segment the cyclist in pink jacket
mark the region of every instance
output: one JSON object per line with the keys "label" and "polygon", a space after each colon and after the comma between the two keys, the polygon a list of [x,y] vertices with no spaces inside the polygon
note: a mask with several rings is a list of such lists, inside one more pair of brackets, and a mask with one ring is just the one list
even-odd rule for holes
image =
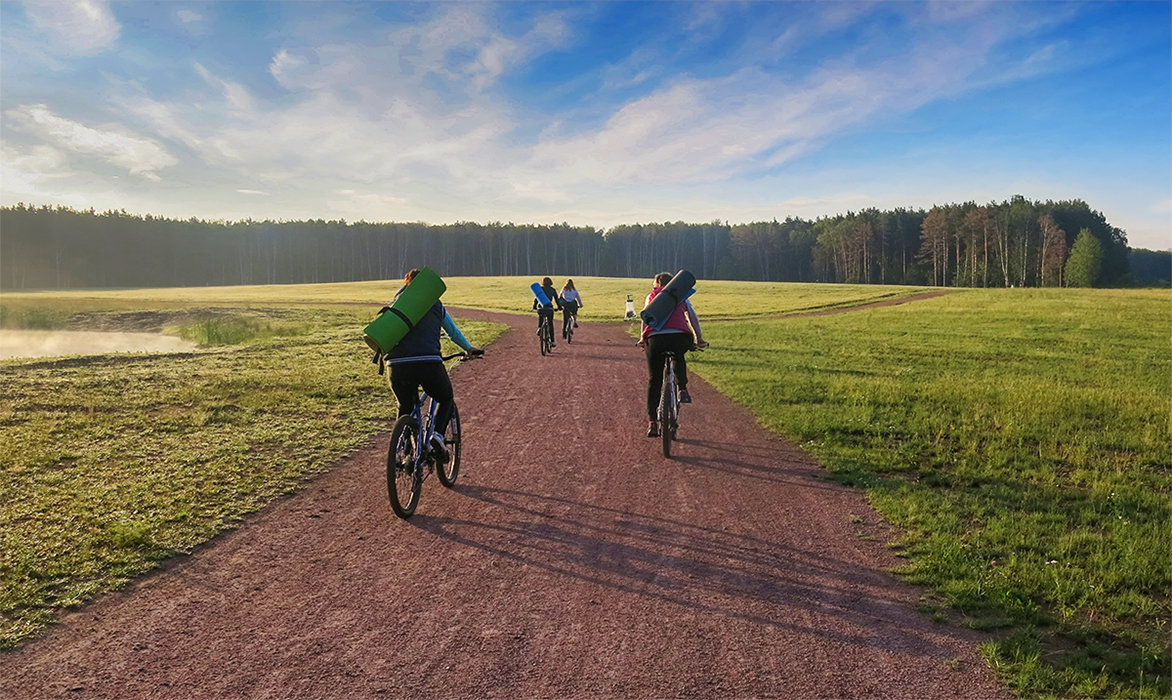
{"label": "cyclist in pink jacket", "polygon": [[[659,426],[657,415],[665,360],[663,352],[675,352],[676,360],[675,364],[680,403],[691,403],[691,398],[687,388],[686,351],[709,346],[703,339],[700,324],[694,309],[689,301],[685,300],[676,307],[659,331],[643,323],[641,337],[637,344],[645,349],[648,364],[649,380],[647,399],[647,408],[649,419],[647,437],[659,437]],[[660,293],[672,278],[671,273],[661,272],[654,277],[652,290],[646,298],[645,306]]]}

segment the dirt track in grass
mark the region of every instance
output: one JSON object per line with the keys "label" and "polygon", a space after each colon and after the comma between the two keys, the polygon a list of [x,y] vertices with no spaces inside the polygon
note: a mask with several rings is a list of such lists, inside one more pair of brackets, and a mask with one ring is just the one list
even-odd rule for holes
{"label": "dirt track in grass", "polygon": [[483,359],[452,372],[467,441],[460,478],[454,491],[428,479],[417,514],[407,522],[394,517],[387,504],[384,464],[387,435],[230,532],[133,586],[67,615],[42,637],[0,657],[0,698],[442,697],[451,698],[1007,697],[976,653],[977,634],[930,621],[914,608],[920,592],[886,572],[898,562],[883,544],[890,535],[859,492],[837,485],[800,449],[765,432],[745,410],[693,377],[694,405],[684,407],[676,459],[663,459],[658,441],[644,437],[645,362],[621,324],[583,324],[571,346],[561,342],[551,357],[539,357],[532,317],[462,312],[513,324]]}

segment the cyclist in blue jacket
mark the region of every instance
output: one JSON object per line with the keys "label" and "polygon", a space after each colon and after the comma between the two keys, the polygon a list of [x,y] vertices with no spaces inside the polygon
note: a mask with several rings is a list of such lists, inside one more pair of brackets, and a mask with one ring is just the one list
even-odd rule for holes
{"label": "cyclist in blue jacket", "polygon": [[[469,356],[482,354],[483,350],[470,344],[438,299],[425,314],[386,355],[385,359],[390,368],[390,383],[398,404],[398,416],[410,415],[417,401],[420,387],[437,402],[437,409],[431,441],[432,449],[443,464],[450,458],[442,437],[450,420],[454,403],[454,393],[446,368],[443,364],[440,343],[441,330]],[[419,270],[414,268],[404,276],[404,287],[413,280]],[[379,312],[385,312],[393,304],[393,300]],[[401,288],[395,298],[403,292]]]}
{"label": "cyclist in blue jacket", "polygon": [[[533,302],[533,309],[538,311],[538,335],[541,331],[541,326],[544,318],[548,317],[552,330],[555,305],[557,310],[562,310],[562,303],[550,277],[544,277],[541,283],[542,290],[550,300],[549,304],[542,304],[535,298]],[[556,342],[551,338],[551,346],[556,348]]]}

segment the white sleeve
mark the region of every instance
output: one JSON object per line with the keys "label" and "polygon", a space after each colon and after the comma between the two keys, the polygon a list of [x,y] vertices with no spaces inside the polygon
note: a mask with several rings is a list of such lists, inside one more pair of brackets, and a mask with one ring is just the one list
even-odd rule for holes
{"label": "white sleeve", "polygon": [[702,334],[698,317],[690,301],[691,300],[685,300],[687,314],[697,340],[702,339]]}

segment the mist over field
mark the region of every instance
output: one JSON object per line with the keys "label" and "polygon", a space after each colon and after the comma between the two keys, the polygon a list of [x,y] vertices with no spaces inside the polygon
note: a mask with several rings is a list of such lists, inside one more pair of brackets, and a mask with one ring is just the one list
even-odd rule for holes
{"label": "mist over field", "polygon": [[0,359],[47,357],[74,355],[94,355],[111,353],[176,352],[196,349],[195,343],[173,336],[151,333],[41,330],[1,330],[0,335]]}

